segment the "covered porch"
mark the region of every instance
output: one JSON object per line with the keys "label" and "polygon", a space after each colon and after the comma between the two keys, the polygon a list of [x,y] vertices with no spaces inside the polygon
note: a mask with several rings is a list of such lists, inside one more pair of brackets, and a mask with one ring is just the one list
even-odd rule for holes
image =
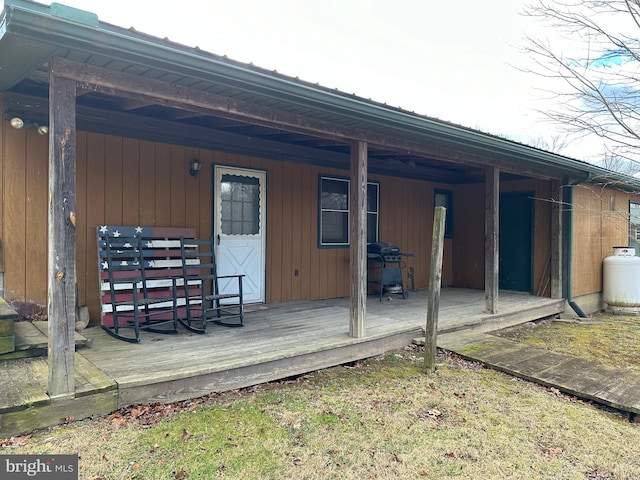
{"label": "covered porch", "polygon": [[[410,292],[407,300],[397,296],[385,297],[381,303],[376,296],[367,296],[366,334],[358,338],[349,335],[349,298],[314,301],[299,301],[250,307],[243,329],[213,328],[205,335],[192,334],[183,329],[178,335],[163,335],[144,332],[141,344],[133,345],[112,338],[96,326],[81,333],[90,340],[90,346],[76,350],[75,398],[49,398],[47,394],[47,358],[4,361],[0,372],[2,384],[10,387],[0,392],[0,436],[8,436],[59,423],[64,419],[77,419],[109,413],[118,408],[131,404],[178,401],[211,393],[236,389],[371,357],[407,345],[414,338],[422,335],[427,313],[427,290]],[[498,315],[485,313],[484,290],[444,288],[440,298],[439,332],[450,332],[468,328],[480,328],[486,331],[555,315],[564,311],[565,300],[544,298],[521,293],[501,292],[501,311]]]}

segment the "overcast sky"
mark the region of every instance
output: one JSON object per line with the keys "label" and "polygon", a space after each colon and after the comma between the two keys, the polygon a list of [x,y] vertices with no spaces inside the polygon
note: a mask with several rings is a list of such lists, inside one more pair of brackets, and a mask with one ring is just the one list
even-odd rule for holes
{"label": "overcast sky", "polygon": [[[521,15],[524,0],[464,0],[450,1],[420,0],[185,0],[181,2],[158,0],[62,0],[58,2],[96,13],[101,20],[123,27],[133,27],[140,31],[228,57],[326,86],[426,115],[524,142],[549,137],[555,133],[535,110],[544,108],[541,78],[517,70],[513,65],[526,65],[527,59],[520,51],[526,33],[538,35],[539,30],[532,20]],[[585,157],[575,149],[563,153],[576,157]]]}

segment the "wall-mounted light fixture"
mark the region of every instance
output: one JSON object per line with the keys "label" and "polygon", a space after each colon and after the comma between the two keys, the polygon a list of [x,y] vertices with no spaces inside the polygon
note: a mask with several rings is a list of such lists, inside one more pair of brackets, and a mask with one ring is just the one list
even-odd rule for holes
{"label": "wall-mounted light fixture", "polygon": [[194,177],[197,177],[199,172],[201,168],[201,164],[199,160],[200,159],[192,159],[190,163],[190,167],[189,174]]}
{"label": "wall-mounted light fixture", "polygon": [[24,120],[19,117],[13,117],[10,121],[10,123],[13,128],[19,129],[26,128],[24,129],[32,128],[36,128],[38,135],[44,135],[48,134],[48,126],[44,125],[40,125],[34,122],[28,121],[29,120]]}

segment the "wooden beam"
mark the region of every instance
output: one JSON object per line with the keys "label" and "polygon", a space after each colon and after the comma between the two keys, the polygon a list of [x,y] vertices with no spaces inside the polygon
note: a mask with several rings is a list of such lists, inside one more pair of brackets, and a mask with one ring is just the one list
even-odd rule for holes
{"label": "wooden beam", "polygon": [[75,390],[74,363],[75,346],[74,341],[75,328],[76,282],[76,238],[75,179],[76,145],[75,107],[76,101],[76,81],[56,76],[61,68],[56,59],[50,61],[49,95],[50,99],[49,118],[49,202],[48,225],[48,328],[49,332],[48,349],[48,394],[52,397],[73,395]]}
{"label": "wooden beam", "polygon": [[435,207],[434,216],[430,270],[428,292],[427,319],[425,330],[425,345],[424,366],[423,370],[427,373],[435,371],[436,365],[437,341],[437,334],[442,271],[444,240],[446,212],[446,208],[441,206]]}
{"label": "wooden beam", "polygon": [[486,313],[494,314],[498,313],[499,269],[499,170],[494,167],[487,167],[486,171],[485,190],[485,309]]}
{"label": "wooden beam", "polygon": [[366,307],[367,285],[367,143],[355,140],[351,145],[350,209],[350,289],[351,293],[350,302],[350,317],[349,336],[359,338],[366,336]]}
{"label": "wooden beam", "polygon": [[418,155],[424,155],[454,163],[466,165],[471,164],[483,168],[487,165],[492,165],[504,171],[540,178],[549,178],[549,174],[543,170],[525,168],[507,160],[499,160],[490,155],[483,155],[452,150],[434,145],[439,140],[437,136],[432,136],[428,143],[414,141],[349,127],[323,120],[272,108],[216,94],[103,68],[82,64],[67,60],[58,59],[64,66],[63,76],[77,81],[80,87],[94,90],[111,95],[130,98],[142,102],[153,100],[155,103],[169,107],[192,111],[204,115],[215,115],[236,119],[244,122],[342,141],[350,142],[356,140],[390,149]]}
{"label": "wooden beam", "polygon": [[562,285],[562,279],[563,275],[562,271],[563,257],[562,252],[563,236],[562,232],[563,202],[562,182],[558,181],[552,181],[551,221],[551,266],[550,270],[551,280],[551,298],[563,298]]}
{"label": "wooden beam", "polygon": [[125,98],[118,103],[118,108],[124,111],[130,111],[155,105],[155,102],[148,100],[136,100]]}

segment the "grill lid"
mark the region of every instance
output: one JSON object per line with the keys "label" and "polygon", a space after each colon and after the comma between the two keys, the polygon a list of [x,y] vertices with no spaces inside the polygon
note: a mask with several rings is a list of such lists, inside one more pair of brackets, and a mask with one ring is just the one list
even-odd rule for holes
{"label": "grill lid", "polygon": [[368,253],[382,255],[400,255],[400,248],[396,245],[388,243],[380,242],[375,242],[377,243],[372,243],[368,245]]}

